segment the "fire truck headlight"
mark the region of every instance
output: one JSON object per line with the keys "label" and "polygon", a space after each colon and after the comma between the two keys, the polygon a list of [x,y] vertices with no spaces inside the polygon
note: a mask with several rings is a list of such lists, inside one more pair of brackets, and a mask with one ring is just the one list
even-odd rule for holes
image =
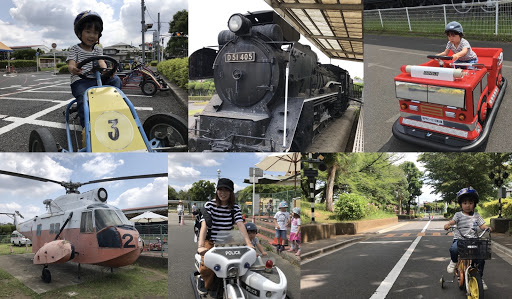
{"label": "fire truck headlight", "polygon": [[419,109],[420,108],[416,105],[409,105],[409,109],[413,111],[418,111]]}
{"label": "fire truck headlight", "polygon": [[446,117],[454,118],[456,117],[456,113],[455,112],[451,112],[447,111],[445,113]]}

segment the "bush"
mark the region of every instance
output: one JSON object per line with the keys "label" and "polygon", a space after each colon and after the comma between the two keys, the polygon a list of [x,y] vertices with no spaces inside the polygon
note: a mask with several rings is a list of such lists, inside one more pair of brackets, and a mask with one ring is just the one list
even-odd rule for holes
{"label": "bush", "polygon": [[61,74],[64,74],[69,73],[68,66],[66,65],[62,65],[64,66],[59,67],[59,72],[57,73]]}
{"label": "bush", "polygon": [[455,207],[448,206],[447,209],[447,213],[444,213],[444,217],[448,219],[449,219],[453,218],[454,214],[458,211],[460,211],[460,207],[458,205]]}
{"label": "bush", "polygon": [[[37,62],[34,60],[11,60],[9,64],[15,68],[30,67],[35,67],[37,66]],[[3,60],[1,61],[0,62],[0,69],[5,69],[8,64],[8,62],[7,60]]]}
{"label": "bush", "polygon": [[335,211],[336,215],[339,220],[357,220],[362,218],[366,216],[368,206],[368,202],[363,196],[355,194],[349,194],[343,193],[339,198],[335,205]]}
{"label": "bush", "polygon": [[188,57],[183,58],[179,58],[163,61],[158,64],[157,67],[158,72],[174,82],[181,88],[186,88],[188,81]]}
{"label": "bush", "polygon": [[157,66],[158,62],[159,61],[154,60],[150,62],[150,65],[153,66]]}
{"label": "bush", "polygon": [[376,214],[379,210],[379,207],[373,203],[368,203],[366,207],[366,215],[372,215]]}
{"label": "bush", "polygon": [[59,69],[63,66],[67,66],[67,63],[61,62],[62,63],[57,63],[57,68],[59,68]]}
{"label": "bush", "polygon": [[[481,213],[484,218],[497,215],[499,214],[499,202],[500,201],[496,200],[477,205],[481,207],[482,213]],[[504,214],[504,211],[505,205],[510,204],[512,203],[512,199],[502,199],[502,214]]]}
{"label": "bush", "polygon": [[502,213],[503,217],[508,218],[512,218],[512,201],[510,200],[509,199],[508,203],[504,204],[502,208]]}

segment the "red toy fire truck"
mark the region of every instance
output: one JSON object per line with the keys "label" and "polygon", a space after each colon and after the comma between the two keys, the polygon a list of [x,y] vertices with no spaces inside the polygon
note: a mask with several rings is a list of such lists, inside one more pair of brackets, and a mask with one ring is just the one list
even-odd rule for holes
{"label": "red toy fire truck", "polygon": [[396,95],[399,101],[400,109],[400,116],[393,126],[393,133],[396,138],[438,151],[473,151],[485,144],[497,114],[507,86],[507,80],[502,77],[503,51],[499,48],[471,48],[478,56],[478,64],[453,63],[451,56],[426,56],[432,59],[426,63],[416,66],[405,65],[401,67],[401,73],[394,78]]}

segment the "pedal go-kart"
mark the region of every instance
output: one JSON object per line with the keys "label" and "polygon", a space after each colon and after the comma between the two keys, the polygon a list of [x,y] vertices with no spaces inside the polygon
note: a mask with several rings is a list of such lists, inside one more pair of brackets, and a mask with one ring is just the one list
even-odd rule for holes
{"label": "pedal go-kart", "polygon": [[507,86],[507,80],[502,77],[503,51],[499,48],[471,48],[478,56],[478,64],[454,63],[451,56],[438,56],[432,55],[426,56],[432,60],[418,66],[402,65],[400,74],[394,78],[396,95],[399,101],[400,109],[400,118],[394,123],[392,131],[394,136],[401,140],[439,151],[473,151],[483,146],[487,140],[496,117]]}
{"label": "pedal go-kart", "polygon": [[154,72],[150,69],[141,64],[137,64],[132,70],[128,71],[117,72],[117,74],[120,78],[122,83],[123,89],[136,89],[140,88],[145,95],[152,96],[158,91],[165,91],[169,90],[167,83],[163,80],[157,72]]}
{"label": "pedal go-kart", "polygon": [[[111,86],[103,86],[102,81],[112,76],[117,68],[119,62],[108,56],[95,56],[81,62],[76,66],[80,68],[87,63],[99,60],[111,61],[112,68],[103,69],[96,65],[90,72],[80,75],[84,79],[97,79],[97,86],[87,89],[84,94],[85,136],[85,144],[79,145],[78,132],[74,130],[74,139],[76,143],[76,151],[83,152],[90,152],[159,151],[187,151],[187,131],[186,122],[177,116],[166,114],[155,114],[146,119],[142,126],[133,105],[124,93],[118,88]],[[50,131],[46,128],[39,128],[31,132],[29,142],[29,152],[74,152],[70,126],[70,114],[76,111],[76,98],[67,105],[65,112],[65,123],[68,147],[66,150],[56,143]]]}
{"label": "pedal go-kart", "polygon": [[[204,262],[205,266],[213,270],[216,276],[214,283],[214,289],[208,291],[209,298],[251,299],[264,298],[282,299],[286,298],[287,284],[287,279],[283,272],[277,267],[273,263],[270,259],[263,263],[261,257],[257,257],[256,250],[245,245],[245,242],[239,231],[230,231],[224,242],[216,242],[215,247],[206,252],[204,256]],[[196,271],[191,274],[191,280],[196,299],[202,298],[197,289],[197,285],[199,277],[199,267],[201,263],[201,256],[195,253],[195,263]]]}

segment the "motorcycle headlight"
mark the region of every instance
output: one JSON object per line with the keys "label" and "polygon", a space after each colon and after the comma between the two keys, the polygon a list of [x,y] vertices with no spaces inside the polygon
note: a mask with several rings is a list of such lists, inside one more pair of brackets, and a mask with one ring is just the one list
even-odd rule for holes
{"label": "motorcycle headlight", "polygon": [[230,277],[237,277],[238,275],[238,267],[230,267],[227,272],[227,276]]}

